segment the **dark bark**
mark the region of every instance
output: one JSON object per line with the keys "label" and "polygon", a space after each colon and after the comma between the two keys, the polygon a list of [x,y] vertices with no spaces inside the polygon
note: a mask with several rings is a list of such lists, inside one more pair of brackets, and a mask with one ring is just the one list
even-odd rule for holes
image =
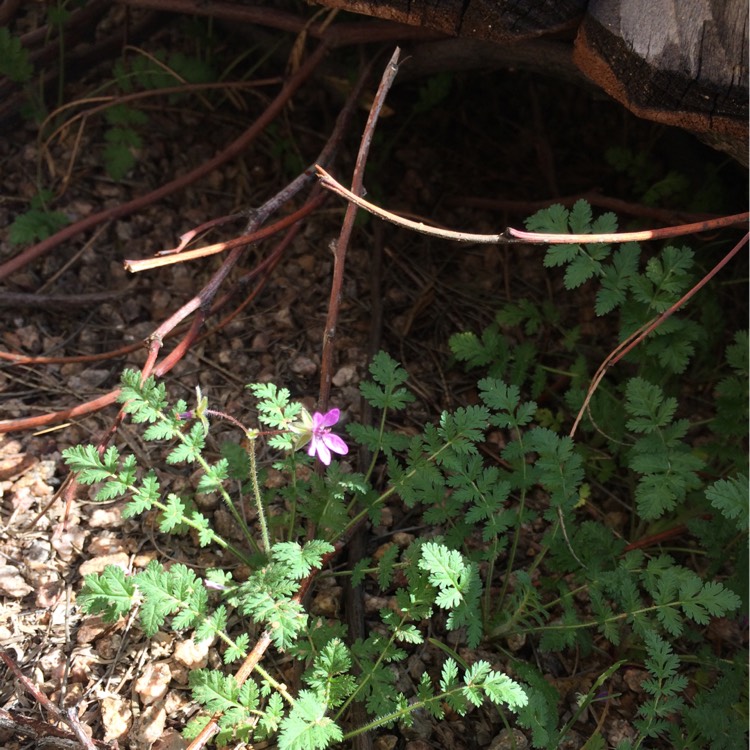
{"label": "dark bark", "polygon": [[747,162],[748,108],[748,6],[746,0],[592,0],[575,44],[574,61],[587,76],[638,116],[708,135],[741,161]]}
{"label": "dark bark", "polygon": [[451,36],[468,37],[497,42],[520,41],[576,28],[585,9],[586,0],[473,0],[375,0],[316,0],[319,4],[430,29]]}

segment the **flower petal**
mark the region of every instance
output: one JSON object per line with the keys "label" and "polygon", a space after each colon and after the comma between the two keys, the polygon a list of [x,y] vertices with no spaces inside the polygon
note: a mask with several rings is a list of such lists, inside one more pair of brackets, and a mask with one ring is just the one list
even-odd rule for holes
{"label": "flower petal", "polygon": [[318,457],[323,464],[327,466],[331,463],[331,453],[324,440],[318,440],[316,448]]}
{"label": "flower petal", "polygon": [[340,414],[340,410],[337,408],[329,410],[325,415],[320,415],[316,412],[316,416],[320,416],[320,422],[319,424],[326,427],[330,427],[336,424],[339,420]]}
{"label": "flower petal", "polygon": [[329,450],[344,455],[348,453],[348,447],[344,440],[337,435],[330,433],[332,434],[326,434],[322,439],[322,441]]}

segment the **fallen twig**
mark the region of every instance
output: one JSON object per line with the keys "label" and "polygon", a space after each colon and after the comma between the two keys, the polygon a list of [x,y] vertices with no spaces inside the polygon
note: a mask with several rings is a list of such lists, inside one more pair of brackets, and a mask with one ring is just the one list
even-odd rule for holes
{"label": "fallen twig", "polygon": [[600,365],[592,380],[583,403],[569,434],[573,437],[584,413],[588,411],[591,399],[605,375],[608,369],[618,362],[650,334],[666,321],[670,316],[684,305],[734,257],[748,242],[750,234],[746,234],[712,269],[681,298],[660,315],[638,329],[616,347]]}
{"label": "fallen twig", "polygon": [[322,185],[352,203],[380,218],[396,225],[427,235],[448,240],[481,244],[577,244],[637,242],[662,239],[699,233],[725,227],[746,225],[750,216],[749,212],[671,227],[633,232],[598,234],[560,234],[527,232],[509,228],[498,234],[481,234],[448,230],[409,220],[371,203],[344,187],[320,166],[315,166]]}
{"label": "fallen twig", "polygon": [[[323,413],[327,410],[332,374],[334,342],[341,300],[346,255],[356,216],[356,207],[350,204],[347,209],[338,240],[334,249],[334,264],[329,302],[321,358],[321,374],[318,407]],[[372,104],[366,125],[362,136],[352,179],[352,189],[354,194],[359,194],[363,189],[364,172],[375,127],[387,95],[397,74],[400,49],[397,47],[389,61]]]}

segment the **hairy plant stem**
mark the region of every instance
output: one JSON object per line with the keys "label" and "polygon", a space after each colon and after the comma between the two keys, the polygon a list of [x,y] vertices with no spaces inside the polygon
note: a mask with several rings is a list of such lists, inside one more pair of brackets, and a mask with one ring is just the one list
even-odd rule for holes
{"label": "hairy plant stem", "polygon": [[[217,534],[212,529],[208,529],[211,536],[211,541],[234,555],[239,560],[247,563],[247,559],[243,552]],[[201,533],[205,533],[206,530],[199,524],[187,516],[182,514],[180,522]],[[161,502],[154,500],[151,504],[163,512],[168,511],[168,506]],[[134,484],[128,487],[132,494],[136,495],[140,494],[138,489]],[[117,479],[116,475],[111,475],[112,479]]]}
{"label": "hairy plant stem", "polygon": [[250,460],[250,473],[252,488],[256,506],[263,544],[263,549],[266,555],[270,555],[271,546],[263,504],[258,481],[258,474],[256,456],[256,436],[249,434],[249,448],[248,452]]}

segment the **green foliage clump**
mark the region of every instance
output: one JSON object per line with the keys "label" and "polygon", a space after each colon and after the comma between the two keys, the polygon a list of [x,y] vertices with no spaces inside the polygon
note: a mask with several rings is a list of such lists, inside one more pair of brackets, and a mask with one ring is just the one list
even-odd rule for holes
{"label": "green foliage clump", "polygon": [[[533,347],[537,336],[564,329],[564,311],[526,300],[502,308],[486,332],[461,332],[451,339],[453,354],[471,369],[482,369],[475,403],[446,412],[411,437],[388,428],[391,414],[412,402],[405,370],[383,351],[374,358],[361,394],[380,415],[374,426],[349,424],[347,436],[374,456],[363,474],[335,462],[316,472],[300,447],[306,413],[284,387],[251,383],[259,427],[243,428],[245,442],[227,444],[213,461],[205,457],[206,438],[219,415],[199,392],[192,410],[183,401],[171,406],[163,385],[126,371],[119,399],[134,422],[144,425],[144,439],[165,444],[164,464],[198,468],[197,493],[216,493],[235,519],[242,541],[224,539],[190,498],[163,491],[161,473],[112,446],[100,455],[91,445],[70,448],[64,457],[83,482],[100,484],[96,499],[126,498],[125,517],[155,510],[162,533],[191,532],[201,546],[213,545],[238,559],[250,573],[241,582],[218,568],[200,579],[187,566],[153,563],[130,577],[114,567],[86,578],[78,602],[83,609],[112,621],[136,608],[146,635],[168,627],[217,641],[226,666],[247,658],[256,641],[301,662],[301,682],[290,689],[256,660],[246,682],[221,669],[196,670],[189,679],[193,697],[205,710],[186,727],[186,737],[196,737],[213,713],[219,712],[219,743],[273,741],[284,750],[311,750],[346,743],[359,733],[413,721],[417,710],[441,720],[448,709],[462,716],[486,701],[528,731],[533,748],[558,748],[585,709],[607,692],[624,664],[640,664],[646,676],[627,749],[664,743],[683,748],[738,746],[747,725],[746,653],[726,661],[714,656],[703,635],[711,621],[747,607],[747,588],[740,584],[747,557],[747,458],[735,445],[746,408],[747,332],[736,333],[721,372],[712,372],[716,403],[697,421],[683,402],[680,375],[701,358],[710,340],[694,315],[674,312],[668,331],[659,330],[592,394],[585,391],[592,367],[568,338],[556,356],[569,358],[570,387],[553,410],[538,408],[553,368]],[[645,261],[639,247],[595,243],[549,248],[546,266],[563,268],[568,289],[595,283],[597,313],[610,316],[623,339],[676,303],[692,282],[693,254],[689,249],[668,247]],[[401,502],[424,525],[425,533],[403,549],[391,543],[375,562],[366,557],[346,573],[357,585],[366,579],[392,600],[368,636],[346,642],[344,624],[310,616],[301,595],[366,517],[375,521],[387,502]],[[507,674],[483,659],[465,660],[456,646],[499,648],[510,639],[532,641],[536,653],[573,651],[584,657],[606,652],[606,663],[572,716],[560,720],[560,697],[535,664],[520,652],[503,657]],[[557,207],[533,216],[529,225],[542,231],[612,231],[617,225],[612,215],[594,219],[589,207],[578,203],[571,211]],[[429,637],[446,658],[409,690],[396,677],[411,648],[426,642],[428,632],[447,635],[450,643]],[[287,479],[281,488],[262,490],[256,447],[262,439],[277,456],[271,465]],[[692,532],[691,548],[647,543],[651,536],[679,522]],[[627,530],[613,528],[601,512],[583,513],[614,496],[629,513]],[[250,528],[235,503],[237,495],[254,499],[258,522]],[[370,716],[363,726],[348,727],[349,710],[356,701]],[[579,437],[564,431],[585,402]],[[503,436],[497,452],[484,450],[487,432]],[[721,705],[731,707],[717,723],[705,719]],[[526,342],[516,345],[506,331],[523,328]],[[532,557],[525,550],[525,536],[535,528]],[[378,462],[386,468],[386,482],[374,482]],[[592,748],[605,746],[598,733],[588,739]],[[250,625],[236,631],[237,616]]]}
{"label": "green foliage clump", "polygon": [[9,233],[9,238],[12,244],[26,244],[43,240],[50,236],[69,223],[68,217],[63,212],[50,210],[48,204],[52,199],[52,195],[49,191],[43,190],[31,199],[29,210],[16,217],[10,226]]}
{"label": "green foliage clump", "polygon": [[0,29],[0,75],[6,76],[15,82],[24,83],[28,82],[33,74],[33,66],[29,59],[28,51],[23,48],[20,37],[12,36],[8,28],[4,27]]}

